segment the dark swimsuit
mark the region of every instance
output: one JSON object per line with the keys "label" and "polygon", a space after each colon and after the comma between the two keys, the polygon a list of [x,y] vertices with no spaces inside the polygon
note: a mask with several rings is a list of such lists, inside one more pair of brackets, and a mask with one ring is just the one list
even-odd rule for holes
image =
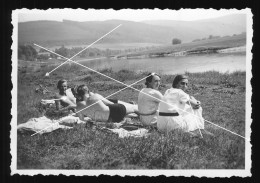
{"label": "dark swimsuit", "polygon": [[123,120],[126,115],[126,109],[124,105],[122,104],[116,104],[118,103],[114,104],[108,105],[110,111],[109,120],[107,121],[115,122],[119,122]]}
{"label": "dark swimsuit", "polygon": [[70,105],[61,100],[60,103],[63,107],[68,107],[66,106]]}

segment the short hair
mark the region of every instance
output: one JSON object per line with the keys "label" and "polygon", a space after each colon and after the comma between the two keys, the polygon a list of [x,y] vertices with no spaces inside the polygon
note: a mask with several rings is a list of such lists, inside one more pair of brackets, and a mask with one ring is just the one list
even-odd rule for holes
{"label": "short hair", "polygon": [[173,81],[172,86],[174,88],[176,88],[178,83],[183,79],[188,79],[188,76],[184,75],[176,75]]}
{"label": "short hair", "polygon": [[58,81],[57,88],[60,89],[61,85],[66,82],[68,81],[64,79],[62,79]]}
{"label": "short hair", "polygon": [[148,86],[148,85],[152,80],[154,76],[159,76],[157,77],[162,78],[156,73],[150,73],[146,76],[148,76],[146,79],[145,85]]}
{"label": "short hair", "polygon": [[87,86],[85,85],[81,85],[77,87],[77,92],[76,92],[78,97],[77,97],[79,101],[82,101],[83,100],[83,96],[84,96],[86,92],[89,92],[89,90]]}

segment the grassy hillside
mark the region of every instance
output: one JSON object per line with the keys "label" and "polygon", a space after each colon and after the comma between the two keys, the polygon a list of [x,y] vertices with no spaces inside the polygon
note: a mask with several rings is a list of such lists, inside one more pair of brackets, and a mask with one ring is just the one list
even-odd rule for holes
{"label": "grassy hillside", "polygon": [[[76,126],[71,130],[59,130],[49,134],[32,136],[25,134],[18,134],[17,143],[17,165],[18,169],[245,169],[245,140],[231,134],[205,122],[205,126],[207,130],[213,133],[215,137],[204,136],[204,139],[197,138],[193,138],[186,134],[179,131],[175,131],[167,135],[160,133],[156,130],[150,129],[150,135],[146,138],[129,138],[121,139],[116,135],[103,131],[98,127],[87,127],[83,125]],[[245,72],[227,73],[223,74],[216,72],[205,72],[203,73],[186,73],[190,78],[189,93],[202,102],[203,112],[203,116],[208,120],[228,129],[244,136],[245,132]],[[18,74],[18,113],[17,124],[26,122],[30,118],[45,115],[55,120],[60,114],[54,113],[54,108],[43,109],[38,103],[42,98],[47,99],[52,97],[53,93],[44,94],[34,92],[35,88],[40,84],[47,86],[49,91],[56,92],[56,84],[59,79],[63,78],[68,80],[69,87],[78,84],[87,84],[91,90],[106,96],[124,87],[119,84],[92,72],[90,72],[76,65],[68,66],[63,66],[53,73],[48,77],[43,77],[46,72],[52,69],[52,66],[42,65],[39,69],[33,70],[20,67]],[[128,84],[132,83],[139,79],[144,77],[148,73],[136,73],[132,71],[122,70],[118,72],[114,72],[108,69],[99,71],[109,76]],[[113,97],[126,101],[132,100],[137,101],[138,92],[128,89],[119,93]],[[162,84],[159,91],[163,93],[170,86],[175,75],[162,75]],[[144,86],[142,82],[133,87],[140,89]],[[140,124],[139,119],[133,119],[134,124]]]}
{"label": "grassy hillside", "polygon": [[219,49],[230,48],[234,47],[245,46],[246,44],[246,34],[241,34],[239,35],[233,36],[229,36],[216,39],[209,39],[196,42],[186,43],[174,45],[165,46],[161,46],[154,49],[127,54],[120,56],[126,56],[124,55],[131,56],[135,56],[157,54],[157,55],[168,54],[176,52],[193,50],[200,49],[207,49],[214,48]]}
{"label": "grassy hillside", "polygon": [[37,21],[18,23],[18,43],[22,44],[26,42],[32,42],[42,44],[46,46],[81,44],[88,44],[94,41],[121,23],[123,25],[118,29],[102,40],[102,43],[145,43],[166,44],[170,44],[173,38],[178,38],[185,42],[189,42],[195,39],[206,37],[210,35],[218,36],[238,34],[245,31],[245,22],[241,21],[240,24],[233,24],[232,20],[237,18],[235,15],[224,20],[220,20],[217,22],[206,21],[208,22],[201,22],[195,21],[191,22],[183,21],[175,23],[167,21],[160,21],[154,24],[150,22],[138,22],[118,20],[98,21],[80,22],[64,20],[63,22],[51,21]]}
{"label": "grassy hillside", "polygon": [[60,22],[38,21],[32,22],[19,23],[18,40],[19,44],[26,42],[32,42],[41,43],[45,45],[49,45],[72,44],[90,44],[120,24],[124,24],[122,26],[106,37],[102,41],[102,43],[123,43],[127,42],[132,43],[166,43],[171,41],[172,36],[176,34],[176,35],[181,36],[178,32],[173,30],[172,28],[168,29],[163,27],[158,26],[148,25],[141,23],[125,21],[115,21],[93,22],[66,22],[68,21]]}
{"label": "grassy hillside", "polygon": [[[144,23],[152,25],[157,25],[161,26],[177,28],[183,32],[184,33],[189,33],[185,35],[191,39],[197,36],[196,40],[197,39],[207,38],[209,35],[220,36],[231,35],[235,34],[239,34],[246,31],[246,15],[244,14],[236,14],[234,15],[230,15],[222,17],[201,20],[195,21],[187,21],[165,20],[155,20],[143,21]],[[186,31],[188,30],[189,32]]]}

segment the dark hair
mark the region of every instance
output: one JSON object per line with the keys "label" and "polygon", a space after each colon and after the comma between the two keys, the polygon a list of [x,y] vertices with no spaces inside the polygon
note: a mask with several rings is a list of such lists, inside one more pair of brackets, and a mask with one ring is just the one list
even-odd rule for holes
{"label": "dark hair", "polygon": [[61,85],[66,82],[68,81],[64,79],[62,79],[58,81],[57,88],[60,89]]}
{"label": "dark hair", "polygon": [[81,85],[79,86],[78,86],[76,91],[77,95],[77,99],[80,101],[84,100],[83,99],[83,95],[84,96],[86,92],[89,92],[89,90],[87,86],[85,85]]}
{"label": "dark hair", "polygon": [[148,86],[148,85],[152,80],[154,76],[159,76],[157,77],[161,78],[158,74],[154,73],[150,73],[146,76],[148,76],[146,79],[145,85]]}
{"label": "dark hair", "polygon": [[172,86],[174,88],[176,88],[178,83],[183,79],[188,79],[188,76],[184,75],[176,75],[173,81]]}
{"label": "dark hair", "polygon": [[74,96],[75,98],[77,95],[77,90],[78,86],[77,85],[71,88],[72,93]]}

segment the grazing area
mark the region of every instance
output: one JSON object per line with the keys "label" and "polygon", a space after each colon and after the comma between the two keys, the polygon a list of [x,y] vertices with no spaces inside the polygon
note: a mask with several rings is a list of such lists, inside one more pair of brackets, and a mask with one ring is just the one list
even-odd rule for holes
{"label": "grazing area", "polygon": [[150,57],[152,56],[156,56],[158,57],[163,56],[169,54],[181,52],[187,52],[187,54],[194,54],[191,52],[195,52],[195,54],[205,51],[212,51],[213,54],[215,51],[223,49],[230,48],[245,46],[246,44],[246,34],[242,33],[242,34],[231,36],[227,36],[215,39],[211,39],[201,40],[196,42],[192,42],[173,45],[167,46],[163,46],[152,49],[146,51],[142,51],[133,53],[125,54],[120,55],[119,57],[127,56],[128,57],[136,57],[146,55]]}
{"label": "grazing area", "polygon": [[[215,137],[205,136],[202,138],[192,137],[188,134],[177,130],[168,134],[163,134],[152,128],[149,129],[149,136],[138,138],[133,137],[123,138],[119,138],[118,135],[103,130],[96,126],[91,127],[80,124],[69,130],[58,130],[47,134],[31,136],[30,134],[18,134],[17,141],[17,168],[20,169],[245,169],[245,139],[234,135],[209,123],[205,122],[205,128],[216,136]],[[66,79],[70,87],[80,84],[87,84],[91,90],[106,96],[126,87],[96,73],[87,70],[77,65],[65,65],[59,68],[48,77],[43,76],[55,67],[45,64],[39,65],[35,68],[29,64],[18,64],[18,98],[17,124],[23,123],[31,118],[43,116],[44,115],[52,119],[57,119],[65,114],[61,113],[57,114],[54,107],[45,108],[40,105],[40,100],[53,98],[54,94],[57,90],[56,85],[59,79]],[[201,101],[203,110],[203,115],[205,119],[230,130],[243,136],[245,135],[245,85],[246,73],[238,71],[231,73],[221,73],[214,71],[194,73],[186,73],[189,77],[189,88],[188,93]],[[111,69],[99,70],[102,73],[127,84],[131,84],[146,76],[148,72],[136,72],[128,70],[121,70],[116,72]],[[110,98],[117,98],[124,101],[137,101],[138,92],[132,89],[126,89]],[[163,93],[167,89],[171,87],[174,75],[161,75],[161,83],[160,92]],[[40,85],[45,86],[50,92],[43,94],[34,90]],[[144,86],[144,81],[132,86],[140,90]],[[135,124],[140,124],[138,117],[131,120]]]}

